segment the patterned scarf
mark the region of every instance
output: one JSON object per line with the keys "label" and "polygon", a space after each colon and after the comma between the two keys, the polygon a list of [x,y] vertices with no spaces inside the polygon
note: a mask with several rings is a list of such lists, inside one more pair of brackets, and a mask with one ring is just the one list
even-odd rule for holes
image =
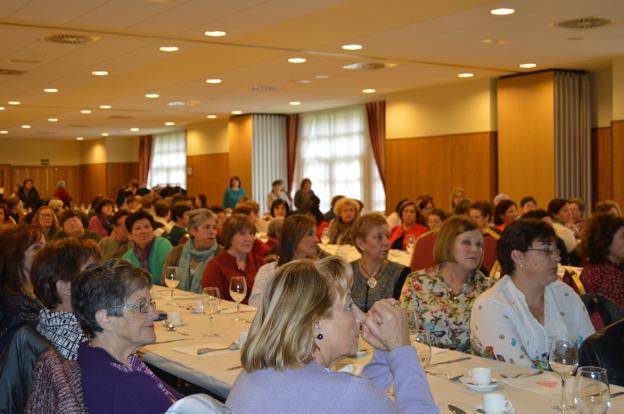
{"label": "patterned scarf", "polygon": [[133,241],[133,251],[136,257],[140,264],[141,268],[151,273],[149,267],[149,258],[153,245],[155,241],[155,237],[144,249],[139,248]]}
{"label": "patterned scarf", "polygon": [[101,225],[101,226],[108,232],[109,236],[112,230],[112,226],[111,224],[103,214],[99,214],[96,216]]}
{"label": "patterned scarf", "polygon": [[[214,256],[218,248],[218,244],[216,242],[214,246],[207,250],[196,250],[193,238],[184,245],[178,265],[178,273],[180,281],[179,289],[190,291],[197,293],[201,293],[202,289],[201,282],[204,269],[207,264]],[[198,262],[198,266],[192,276],[191,273],[191,260],[194,260]]]}
{"label": "patterned scarf", "polygon": [[86,339],[74,314],[65,312],[51,312],[49,309],[45,308],[39,312],[39,323],[36,330],[49,340],[66,359],[73,360],[77,359],[78,345]]}

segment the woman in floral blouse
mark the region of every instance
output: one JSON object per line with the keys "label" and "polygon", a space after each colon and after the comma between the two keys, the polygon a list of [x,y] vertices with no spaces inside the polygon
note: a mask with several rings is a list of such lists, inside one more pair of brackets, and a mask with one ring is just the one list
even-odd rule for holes
{"label": "woman in floral blouse", "polygon": [[471,219],[465,216],[456,216],[447,220],[440,229],[434,248],[434,256],[437,266],[410,274],[406,280],[401,295],[401,306],[406,309],[415,311],[420,318],[420,327],[431,332],[432,345],[440,347],[468,351],[470,347],[469,340],[470,336],[469,325],[471,309],[476,297],[494,283],[479,270],[483,257],[483,237],[478,225]]}

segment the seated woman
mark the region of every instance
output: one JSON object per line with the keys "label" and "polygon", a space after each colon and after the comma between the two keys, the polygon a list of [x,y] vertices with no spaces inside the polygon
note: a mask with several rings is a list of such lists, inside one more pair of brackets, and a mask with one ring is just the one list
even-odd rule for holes
{"label": "seated woman", "polygon": [[406,250],[407,239],[411,236],[414,240],[427,231],[427,228],[417,223],[417,217],[416,204],[410,200],[406,200],[398,208],[399,215],[402,224],[393,228],[389,237],[390,248],[395,249]]}
{"label": "seated woman", "polygon": [[[265,263],[262,258],[252,253],[255,236],[255,225],[248,216],[240,214],[232,214],[225,222],[222,234],[222,238],[225,250],[208,263],[202,275],[202,287],[219,287],[222,299],[232,300],[229,294],[230,279],[234,276],[245,276],[248,292],[252,291],[257,270]],[[242,302],[247,304],[247,298]]]}
{"label": "seated woman", "polygon": [[[248,338],[240,355],[244,370],[235,381],[226,403],[236,414],[263,413],[322,413],[326,414],[439,413],[430,393],[426,377],[420,365],[415,348],[411,346],[407,326],[407,318],[393,298],[378,301],[366,316],[352,303],[350,292],[352,279],[349,265],[340,258],[330,257],[319,261],[297,260],[280,267],[262,297],[262,303],[251,326]],[[358,349],[360,335],[376,348],[373,359],[363,370],[360,376],[331,371],[329,367],[344,356],[353,355]],[[395,400],[388,398],[389,385],[394,385]]]}
{"label": "seated woman", "polygon": [[152,280],[154,284],[160,284],[164,266],[167,255],[172,248],[170,242],[162,237],[155,237],[153,231],[153,219],[150,213],[143,210],[139,210],[129,215],[126,219],[125,224],[130,236],[129,250],[121,257],[132,264],[145,270],[152,275]]}
{"label": "seated woman", "polygon": [[360,209],[360,205],[356,200],[344,197],[337,202],[334,208],[334,212],[336,217],[330,224],[329,229],[330,244],[353,244],[353,239],[350,230],[357,217],[359,216]]}
{"label": "seated woman", "polygon": [[427,228],[429,231],[433,231],[442,227],[443,223],[445,222],[449,215],[442,209],[434,208],[429,213],[426,220],[427,224]]}
{"label": "seated woman", "polygon": [[84,215],[76,209],[67,209],[60,215],[59,221],[62,231],[57,234],[53,239],[59,239],[71,237],[72,238],[89,239],[98,242],[101,240],[100,234],[94,231],[84,228],[83,219]]}
{"label": "seated woman", "polygon": [[114,213],[114,204],[113,200],[106,198],[102,198],[94,205],[94,215],[89,218],[89,229],[98,233],[101,237],[105,237],[109,236],[112,230],[111,218]]}
{"label": "seated woman", "polygon": [[272,255],[277,254],[278,247],[285,218],[279,217],[271,220],[268,225],[267,230],[267,241],[264,243],[268,250],[267,255]]}
{"label": "seated woman", "polygon": [[578,295],[568,286],[557,279],[557,268],[559,257],[554,230],[549,224],[533,219],[522,219],[509,225],[498,242],[497,253],[503,276],[494,287],[482,294],[474,303],[470,321],[472,350],[476,353],[521,366],[542,369],[548,368],[549,336],[571,336],[582,340],[593,333],[594,329],[586,309]]}
{"label": "seated woman", "polygon": [[126,210],[120,209],[112,216],[112,231],[110,236],[102,238],[98,244],[102,252],[102,259],[106,260],[110,258],[120,258],[128,251],[129,241],[129,234],[125,224],[126,219],[130,213]]}
{"label": "seated woman", "polygon": [[610,200],[604,200],[597,203],[594,208],[593,214],[609,213],[618,217],[622,217],[622,211],[620,205],[616,201]]}
{"label": "seated woman", "polygon": [[586,226],[585,234],[581,244],[581,249],[590,263],[583,268],[580,278],[587,293],[599,293],[610,298],[619,305],[624,307],[624,270],[621,266],[624,262],[624,218],[605,213],[592,216]]}
{"label": "seated woman", "polygon": [[259,307],[262,302],[262,296],[267,286],[273,278],[277,268],[295,259],[310,258],[316,258],[318,254],[317,244],[318,240],[316,234],[314,221],[308,217],[302,214],[294,214],[287,218],[282,226],[281,235],[278,246],[278,260],[265,264],[258,270],[248,303],[253,306]]}
{"label": "seated woman", "polygon": [[181,396],[161,382],[138,357],[135,352],[143,346],[155,342],[154,322],[158,316],[150,296],[151,279],[148,273],[120,259],[112,259],[81,272],[73,282],[71,296],[74,312],[89,342],[81,343],[78,350],[78,361],[81,371],[81,381],[86,404],[90,414],[153,413],[163,413]]}
{"label": "seated woman", "polygon": [[512,200],[508,199],[503,199],[496,204],[494,214],[494,228],[497,232],[502,233],[507,225],[517,220],[518,216],[518,211],[516,203]]}
{"label": "seated woman", "polygon": [[12,327],[21,322],[29,323],[34,326],[38,323],[39,312],[44,307],[39,300],[35,297],[30,279],[30,275],[33,261],[36,254],[45,244],[45,239],[40,227],[32,225],[21,225],[3,229],[0,234],[0,343],[5,333]]}
{"label": "seated woman", "polygon": [[207,264],[218,255],[225,250],[217,244],[217,217],[213,212],[207,209],[197,209],[190,212],[189,222],[189,226],[191,237],[187,243],[174,247],[167,256],[164,267],[165,270],[168,266],[177,266],[180,283],[177,288],[183,290],[201,293],[202,289],[202,276]]}
{"label": "seated woman", "polygon": [[417,214],[417,222],[423,226],[427,226],[427,218],[431,211],[435,208],[434,201],[432,197],[428,195],[419,195],[416,200]]}
{"label": "seated woman", "polygon": [[362,257],[351,263],[353,274],[353,284],[351,292],[354,303],[363,311],[368,311],[379,299],[390,298],[399,299],[404,282],[410,271],[408,267],[387,260],[390,247],[390,242],[388,236],[388,226],[385,218],[378,213],[368,213],[358,218],[354,224],[352,230],[356,249],[361,253]]}
{"label": "seated woman", "polygon": [[49,340],[66,359],[77,359],[78,345],[86,339],[73,312],[71,301],[71,294],[72,284],[78,274],[90,264],[101,260],[100,250],[94,241],[70,238],[50,242],[38,253],[33,265],[31,276],[34,293],[46,307],[39,312],[39,323],[36,330]]}
{"label": "seated woman", "polygon": [[283,199],[276,199],[270,206],[270,218],[286,218],[290,213],[290,209],[289,205],[287,201]]}
{"label": "seated woman", "polygon": [[314,197],[312,201],[308,202],[299,210],[297,212],[305,215],[315,221],[316,233],[320,240],[324,232],[328,234],[329,229],[329,225],[319,207],[320,200],[318,198]]}
{"label": "seated woman", "polygon": [[479,270],[483,259],[483,238],[480,228],[473,220],[465,216],[455,216],[448,219],[441,227],[435,242],[433,254],[438,266],[415,272],[409,275],[405,282],[401,296],[401,304],[404,309],[416,311],[420,318],[421,329],[431,331],[432,345],[444,348],[456,349],[465,352],[470,350],[470,332],[469,328],[470,312],[477,297],[493,285],[493,281]]}
{"label": "seated woman", "polygon": [[32,219],[31,224],[37,225],[41,227],[43,231],[46,241],[52,240],[55,236],[61,232],[61,230],[58,224],[58,220],[52,208],[48,206],[40,206],[35,212]]}
{"label": "seated woman", "polygon": [[548,203],[548,213],[551,215],[553,228],[557,236],[563,240],[566,246],[567,252],[572,252],[576,247],[578,243],[575,237],[574,231],[569,227],[570,223],[570,202],[566,199],[555,198]]}

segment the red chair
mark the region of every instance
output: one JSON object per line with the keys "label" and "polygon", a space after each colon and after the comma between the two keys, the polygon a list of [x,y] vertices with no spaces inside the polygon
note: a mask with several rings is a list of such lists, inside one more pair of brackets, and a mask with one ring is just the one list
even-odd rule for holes
{"label": "red chair", "polygon": [[496,233],[490,229],[486,229],[483,234],[484,248],[484,254],[482,266],[487,270],[486,274],[489,274],[496,261],[496,250],[497,242],[500,236]]}
{"label": "red chair", "polygon": [[433,257],[433,249],[436,239],[437,239],[438,229],[428,231],[417,238],[412,257],[410,266],[412,271],[420,270],[434,266],[436,263]]}

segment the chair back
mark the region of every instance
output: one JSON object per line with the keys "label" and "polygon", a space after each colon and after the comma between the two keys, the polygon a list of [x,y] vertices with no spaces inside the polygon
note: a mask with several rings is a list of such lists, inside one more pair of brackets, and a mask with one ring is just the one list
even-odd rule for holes
{"label": "chair back", "polygon": [[563,275],[561,280],[568,285],[580,296],[586,293],[585,289],[580,279],[580,276],[573,272],[566,269]]}
{"label": "chair back", "polygon": [[437,229],[432,231],[428,231],[417,238],[412,257],[410,266],[412,271],[428,268],[434,266],[436,262],[433,257],[433,250],[438,233]]}
{"label": "chair back", "polygon": [[205,394],[194,394],[181,399],[172,405],[165,413],[166,414],[232,414],[232,412],[226,405]]}
{"label": "chair back", "polygon": [[496,249],[499,236],[493,231],[488,229],[484,232],[483,243],[484,243],[482,267],[488,272],[485,273],[489,274],[497,260],[496,255]]}
{"label": "chair back", "polygon": [[621,352],[624,347],[624,319],[610,325],[598,332],[585,339],[579,350],[579,366],[597,366],[605,368],[607,371],[608,380],[610,385],[614,385],[624,386],[624,353]]}
{"label": "chair back", "polygon": [[594,326],[597,331],[620,320],[624,319],[624,309],[608,298],[600,294],[594,293],[585,294],[580,296],[589,314]]}

